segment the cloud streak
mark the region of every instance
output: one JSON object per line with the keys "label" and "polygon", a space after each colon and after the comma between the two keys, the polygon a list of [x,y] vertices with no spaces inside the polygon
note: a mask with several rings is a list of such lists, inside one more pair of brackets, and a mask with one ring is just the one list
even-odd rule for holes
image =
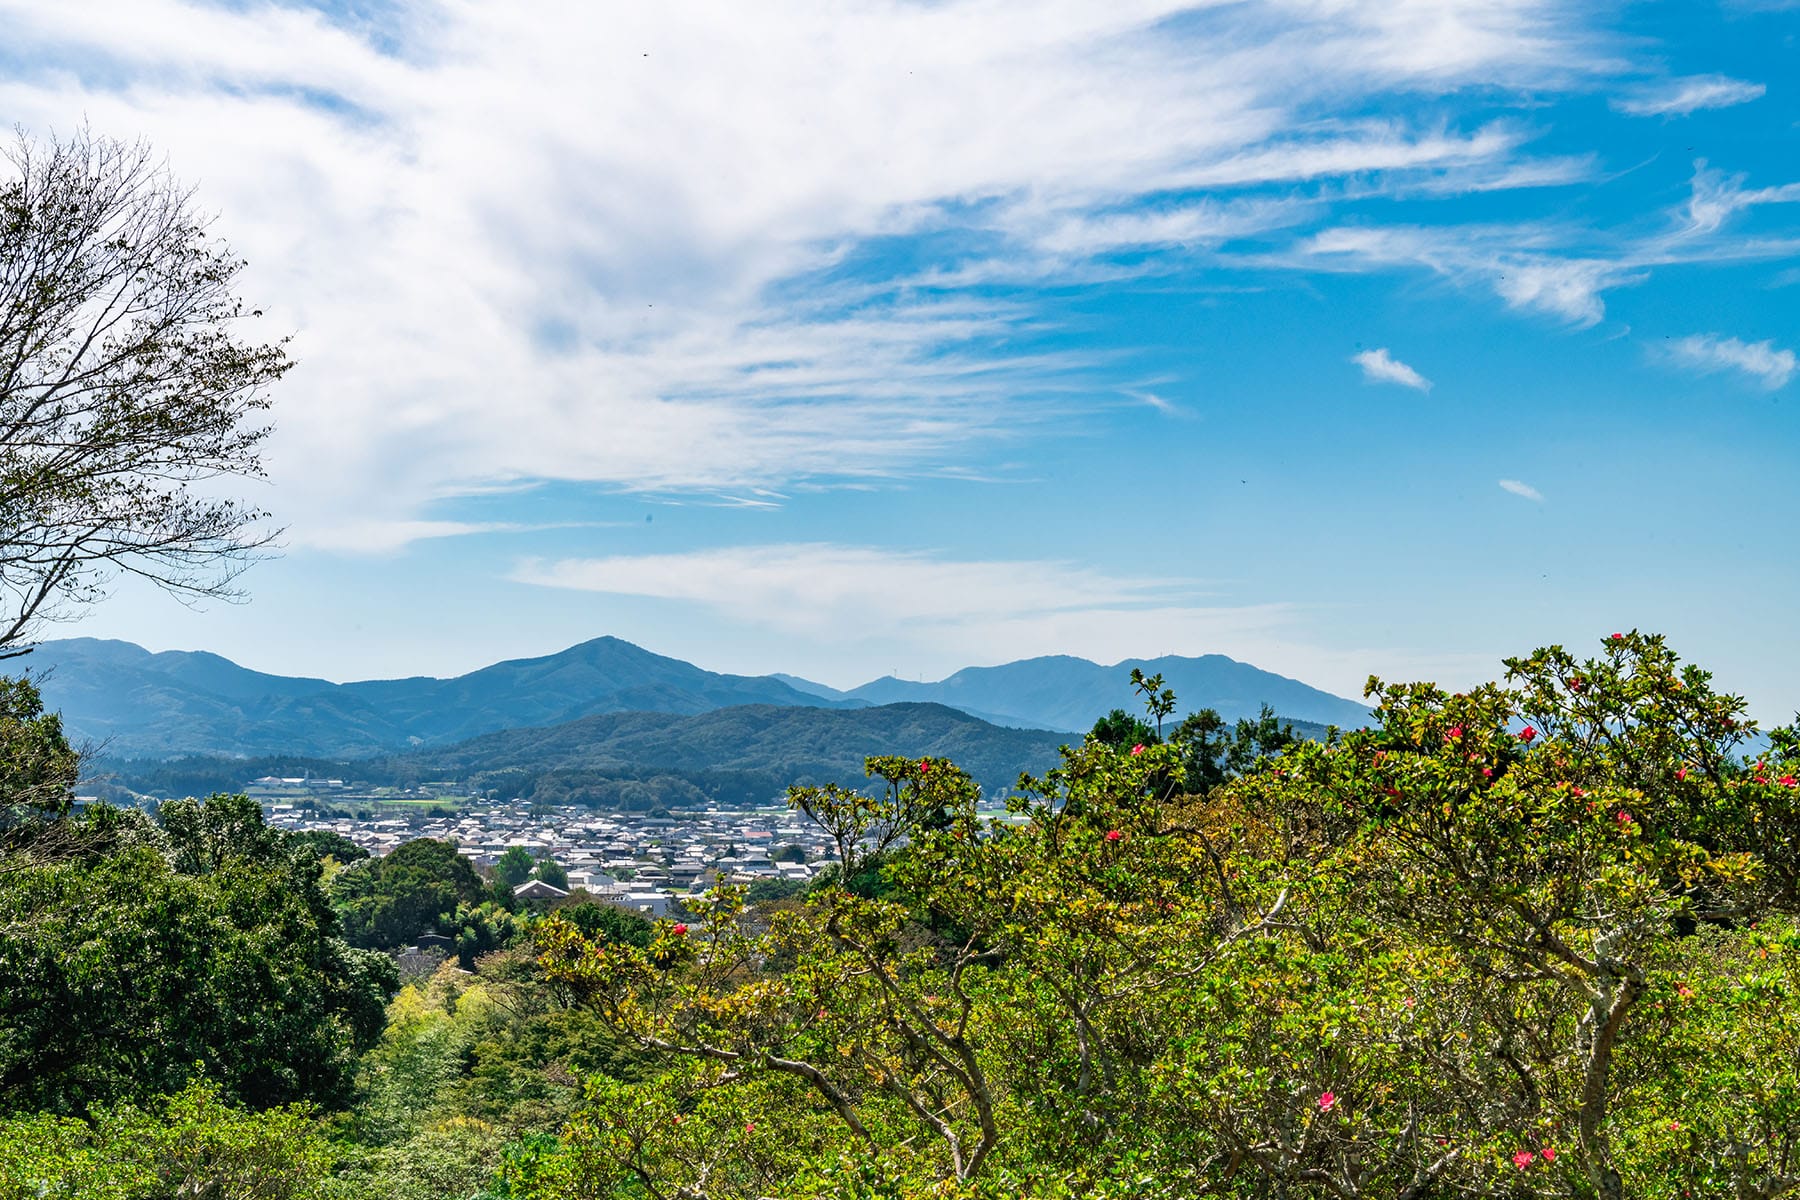
{"label": "cloud streak", "polygon": [[1669,352],[1674,362],[1683,367],[1705,374],[1730,371],[1745,375],[1765,389],[1772,391],[1784,387],[1793,376],[1799,363],[1793,351],[1776,347],[1772,340],[1747,343],[1735,337],[1702,334],[1685,337],[1670,343]]}
{"label": "cloud streak", "polygon": [[1428,393],[1433,384],[1409,365],[1393,358],[1386,347],[1361,352],[1353,356],[1351,360],[1360,366],[1367,382],[1396,384]]}
{"label": "cloud streak", "polygon": [[1542,503],[1544,499],[1543,495],[1535,488],[1523,482],[1512,479],[1500,479],[1497,486],[1516,496],[1535,502]]}
{"label": "cloud streak", "polygon": [[1616,111],[1633,116],[1685,116],[1699,110],[1731,107],[1757,100],[1766,93],[1765,85],[1718,75],[1704,75],[1671,79],[1642,87],[1631,93],[1612,100],[1612,106]]}

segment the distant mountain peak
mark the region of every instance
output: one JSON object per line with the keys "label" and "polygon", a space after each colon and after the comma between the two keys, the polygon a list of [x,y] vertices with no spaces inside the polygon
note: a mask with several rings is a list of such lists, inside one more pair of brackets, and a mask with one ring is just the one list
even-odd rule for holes
{"label": "distant mountain peak", "polygon": [[751,705],[797,708],[863,709],[875,705],[934,703],[1002,727],[1080,733],[1113,707],[1139,708],[1126,676],[1131,667],[1164,674],[1184,713],[1210,706],[1229,719],[1256,715],[1265,703],[1287,719],[1348,726],[1367,722],[1364,706],[1221,655],[1129,659],[1107,667],[1072,655],[1048,655],[992,666],[964,668],[933,684],[886,677],[845,692],[790,675],[741,676],[711,671],[606,634],[549,654],[500,662],[455,677],[368,680],[344,684],[258,673],[208,651],[150,652],[130,642],[85,637],[46,642],[20,665],[43,678],[46,700],[78,743],[105,743],[113,755],[159,757],[183,753],[360,756],[419,746],[444,745],[500,730],[552,726],[596,714],[642,711],[686,715]]}

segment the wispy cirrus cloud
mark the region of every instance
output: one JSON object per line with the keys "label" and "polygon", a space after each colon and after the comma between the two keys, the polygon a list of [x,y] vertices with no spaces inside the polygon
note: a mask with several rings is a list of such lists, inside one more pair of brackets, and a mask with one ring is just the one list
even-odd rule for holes
{"label": "wispy cirrus cloud", "polygon": [[1331,227],[1299,242],[1289,261],[1297,268],[1361,270],[1380,268],[1422,268],[1461,285],[1485,287],[1514,309],[1548,316],[1576,327],[1593,326],[1605,316],[1604,292],[1645,280],[1644,265],[1622,250],[1615,258],[1599,257],[1567,246],[1571,232],[1542,226],[1367,227]]}
{"label": "wispy cirrus cloud", "polygon": [[[1396,94],[1452,97],[1465,89],[1576,86],[1621,66],[1577,6],[1550,0],[1448,0],[1430,5],[1279,3],[1252,10],[1207,2],[855,4],[825,10],[794,1],[754,11],[719,0],[681,14],[653,6],[603,12],[572,0],[522,6],[406,0],[352,19],[328,4],[127,0],[58,5],[0,0],[11,53],[0,105],[38,132],[85,112],[96,130],[145,135],[223,216],[218,227],[252,263],[246,284],[304,364],[279,390],[270,465],[295,532],[366,548],[359,520],[433,536],[432,504],[499,484],[547,478],[629,489],[733,490],[785,481],[893,478],[967,462],[984,446],[1053,426],[1058,397],[1092,384],[1093,363],[1013,349],[1034,315],[983,290],[993,277],[1079,279],[1084,260],[1214,252],[1238,239],[1272,237],[1319,213],[1322,180],[1434,196],[1571,179],[1570,158],[1536,160],[1518,123],[1345,116]],[[992,269],[958,284],[966,254],[909,258],[903,278],[833,274],[868,244],[987,238]],[[939,283],[924,296],[910,282],[934,270]]]}
{"label": "wispy cirrus cloud", "polygon": [[1498,486],[1509,493],[1534,502],[1542,503],[1544,499],[1543,495],[1535,488],[1528,484],[1518,480],[1502,478],[1498,482]]}
{"label": "wispy cirrus cloud", "polygon": [[1685,208],[1686,234],[1714,234],[1735,214],[1762,205],[1793,203],[1800,202],[1800,183],[1756,188],[1746,188],[1747,174],[1729,173],[1710,168],[1705,159],[1696,161],[1689,199]]}
{"label": "wispy cirrus cloud", "polygon": [[1366,380],[1378,383],[1390,383],[1428,392],[1433,384],[1411,366],[1392,357],[1388,349],[1383,347],[1357,353],[1350,360],[1360,366]]}
{"label": "wispy cirrus cloud", "polygon": [[1772,340],[1748,343],[1734,337],[1702,334],[1689,336],[1673,341],[1668,348],[1668,354],[1677,365],[1703,373],[1731,371],[1745,375],[1767,390],[1777,390],[1789,382],[1800,363],[1793,351],[1775,346]]}
{"label": "wispy cirrus cloud", "polygon": [[1731,107],[1760,99],[1766,92],[1766,85],[1718,75],[1700,75],[1669,79],[1642,86],[1613,100],[1612,107],[1617,111],[1633,116],[1685,116],[1699,110]]}

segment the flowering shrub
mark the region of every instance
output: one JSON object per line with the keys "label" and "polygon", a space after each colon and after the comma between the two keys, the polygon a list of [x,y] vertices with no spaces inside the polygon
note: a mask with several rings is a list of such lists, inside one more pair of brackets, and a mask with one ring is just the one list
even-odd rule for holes
{"label": "flowering shrub", "polygon": [[[1679,1184],[1693,1194],[1774,1195],[1800,1184],[1800,930],[1793,924],[1800,876],[1799,734],[1777,731],[1763,760],[1743,760],[1753,729],[1741,704],[1647,635],[1615,634],[1586,662],[1554,647],[1507,663],[1506,680],[1461,693],[1371,680],[1373,727],[1292,745],[1239,777],[1190,795],[1179,745],[1088,741],[1042,780],[1024,779],[1005,819],[977,820],[975,786],[948,761],[870,759],[874,790],[797,789],[790,800],[835,840],[842,870],[797,903],[765,914],[723,888],[704,905],[705,927],[663,926],[648,948],[592,944],[555,918],[540,927],[545,969],[616,1032],[665,1064],[655,1084],[606,1092],[565,1137],[570,1195],[604,1195],[623,1182],[659,1195],[892,1197],[1226,1195],[1367,1197],[1505,1194],[1621,1198]],[[1173,699],[1141,682],[1159,726]]]}

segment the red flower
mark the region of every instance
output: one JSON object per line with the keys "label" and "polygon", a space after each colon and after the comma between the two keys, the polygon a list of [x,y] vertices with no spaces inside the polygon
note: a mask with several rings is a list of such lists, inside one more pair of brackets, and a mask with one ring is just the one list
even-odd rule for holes
{"label": "red flower", "polygon": [[1671,1120],[1668,1124],[1668,1129],[1671,1131],[1680,1131],[1682,1127],[1681,1123],[1677,1120]]}
{"label": "red flower", "polygon": [[1677,991],[1679,996],[1683,998],[1691,998],[1694,994],[1690,987],[1684,983],[1678,985]]}
{"label": "red flower", "polygon": [[1528,743],[1535,739],[1537,732],[1532,726],[1526,725],[1517,735],[1520,741]]}
{"label": "red flower", "polygon": [[1321,1094],[1317,1101],[1319,1109],[1323,1112],[1328,1112],[1334,1107],[1337,1102],[1337,1098],[1334,1092],[1328,1090]]}
{"label": "red flower", "polygon": [[1482,775],[1485,777],[1491,778],[1493,774],[1493,769],[1490,767],[1482,767]]}
{"label": "red flower", "polygon": [[1446,740],[1460,739],[1464,733],[1463,727],[1459,725],[1454,725],[1446,732]]}
{"label": "red flower", "polygon": [[919,764],[919,772],[923,774],[927,773],[930,768],[929,762],[925,760],[921,760]]}
{"label": "red flower", "polygon": [[1777,782],[1782,786],[1792,788],[1800,785],[1800,780],[1791,774],[1781,776]]}
{"label": "red flower", "polygon": [[1144,752],[1145,748],[1144,744],[1139,743],[1134,745],[1131,749],[1130,753],[1134,756],[1139,755]]}
{"label": "red flower", "polygon": [[1522,1170],[1527,1168],[1535,1161],[1536,1155],[1530,1150],[1520,1150],[1513,1155],[1511,1160],[1516,1167]]}
{"label": "red flower", "polygon": [[1542,1159],[1546,1162],[1553,1162],[1556,1156],[1556,1150],[1552,1147],[1546,1147],[1540,1152]]}
{"label": "red flower", "polygon": [[1633,819],[1628,812],[1621,810],[1616,814],[1615,818],[1621,827],[1631,824]]}
{"label": "red flower", "polygon": [[1105,835],[1105,840],[1109,842],[1115,842],[1121,839],[1122,835],[1121,831],[1115,829],[1108,831]]}
{"label": "red flower", "polygon": [[1682,767],[1677,769],[1675,776],[1678,781],[1683,781],[1687,778],[1688,772],[1686,767]]}
{"label": "red flower", "polygon": [[1616,632],[1611,635],[1612,640],[1624,640],[1624,634]]}
{"label": "red flower", "polygon": [[688,926],[684,923],[677,923],[671,928],[671,933],[676,936],[684,936],[688,931]]}
{"label": "red flower", "polygon": [[745,1127],[745,1132],[750,1133],[754,1131],[755,1127],[755,1122],[746,1122]]}

